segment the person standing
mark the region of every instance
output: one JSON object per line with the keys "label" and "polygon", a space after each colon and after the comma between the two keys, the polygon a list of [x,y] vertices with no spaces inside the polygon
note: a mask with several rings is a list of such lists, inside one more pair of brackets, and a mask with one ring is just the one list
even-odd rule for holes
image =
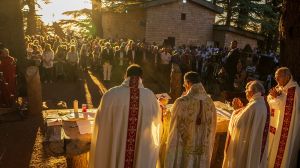
{"label": "person standing", "polygon": [[81,47],[80,52],[80,63],[82,71],[85,71],[83,72],[87,71],[87,66],[89,53],[87,44],[83,44]]}
{"label": "person standing", "polygon": [[105,42],[105,47],[102,52],[101,55],[102,55],[103,67],[103,80],[106,81],[110,81],[111,77],[112,66],[114,55],[113,51],[109,42],[107,42],[106,44]]}
{"label": "person standing", "polygon": [[168,77],[166,76],[170,75],[170,65],[171,57],[172,57],[170,53],[169,53],[167,48],[163,48],[161,53],[160,54],[161,61],[160,64],[160,68],[162,72],[164,75],[164,77]]}
{"label": "person standing", "polygon": [[0,42],[0,73],[1,72],[3,76],[2,75],[4,81],[0,81],[1,86],[0,87],[0,100],[4,101],[0,103],[0,107],[3,104],[5,104],[5,106],[9,106],[13,104],[14,99],[12,99],[16,97],[16,88],[17,90],[16,81],[16,62],[14,58],[10,56],[9,51],[6,47],[5,49],[3,45],[2,47]]}
{"label": "person standing", "polygon": [[46,44],[45,49],[42,56],[42,63],[44,70],[44,81],[45,83],[49,82],[52,83],[53,75],[53,65],[54,55],[54,51],[52,49],[50,44]]}
{"label": "person standing", "polygon": [[61,78],[65,79],[66,77],[66,69],[67,71],[66,65],[66,61],[67,51],[68,53],[67,48],[67,46],[65,45],[62,45],[58,46],[58,47],[56,51],[54,60],[55,62],[54,67],[55,65],[55,79]]}
{"label": "person standing", "polygon": [[260,82],[256,81],[252,81],[247,83],[246,88],[246,96],[249,102],[244,108],[240,99],[236,98],[233,101],[233,106],[235,110],[232,115],[229,123],[226,143],[224,153],[223,168],[267,168],[268,137],[270,117],[269,107],[267,102],[262,95],[264,94],[264,87]]}
{"label": "person standing", "polygon": [[269,134],[270,138],[269,145],[270,143],[269,160],[269,167],[276,168],[295,168],[300,166],[297,163],[297,158],[299,161],[300,143],[300,107],[299,98],[300,94],[299,85],[294,81],[290,71],[287,67],[282,67],[277,70],[275,74],[275,79],[277,83],[277,86],[271,89],[268,97],[268,101],[270,105],[271,111],[271,120],[270,132]]}
{"label": "person standing", "polygon": [[79,61],[79,57],[77,52],[76,50],[76,46],[74,45],[73,44],[70,48],[69,52],[67,54],[66,59],[68,63],[69,68],[67,69],[69,69],[69,73],[71,80],[76,81],[78,77],[77,70]]}
{"label": "person standing", "polygon": [[226,83],[225,89],[229,91],[233,91],[234,89],[234,81],[235,75],[237,72],[237,68],[238,61],[240,57],[239,53],[239,49],[237,47],[237,41],[232,41],[231,44],[231,49],[228,54],[225,58],[224,71],[225,69],[226,76],[226,80],[225,85]]}
{"label": "person standing", "polygon": [[29,64],[32,64],[34,66],[40,67],[42,59],[42,52],[40,48],[38,47],[40,46],[34,45],[33,44],[32,49],[33,49],[30,55],[28,55],[27,60],[28,58],[31,63]]}
{"label": "person standing", "polygon": [[177,99],[177,98],[181,96],[182,90],[182,73],[180,67],[180,61],[179,57],[177,53],[176,53],[172,56],[171,60],[172,64],[170,78],[170,91],[169,93],[173,101]]}
{"label": "person standing", "polygon": [[194,72],[187,72],[184,76],[184,84],[187,94],[177,99],[176,100],[171,110],[171,121],[169,134],[166,147],[166,156],[164,162],[165,168],[172,168],[176,167],[187,168],[199,167],[204,168],[209,168],[213,150],[213,147],[216,129],[216,110],[213,101],[207,94],[203,86],[200,82],[200,77],[198,73]]}
{"label": "person standing", "polygon": [[111,89],[103,95],[96,116],[94,130],[92,138],[91,145],[89,168],[105,168],[122,167],[151,168],[155,168],[158,160],[159,149],[161,129],[161,114],[158,102],[152,91],[144,87],[142,83],[142,76],[143,72],[140,66],[135,64],[133,64],[127,68],[125,81],[121,85]]}

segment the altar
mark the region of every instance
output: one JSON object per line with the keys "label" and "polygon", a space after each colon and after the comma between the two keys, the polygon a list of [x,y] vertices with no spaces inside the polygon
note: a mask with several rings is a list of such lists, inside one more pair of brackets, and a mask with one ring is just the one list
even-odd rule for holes
{"label": "altar", "polygon": [[[58,110],[47,110],[43,111],[44,124],[46,129],[45,136],[45,142],[48,149],[54,154],[58,154],[67,156],[68,163],[68,167],[79,168],[83,168],[87,167],[88,163],[88,153],[90,149],[91,138],[96,111],[98,109],[90,109],[86,112],[81,112],[80,109],[78,113],[74,113],[74,109],[60,109]],[[232,112],[232,108],[223,103],[218,101],[214,102],[217,112],[217,132],[215,140],[214,150],[212,160],[212,167],[219,165],[223,158],[223,152],[226,138],[227,130],[230,118]],[[163,121],[169,123],[170,116]],[[169,104],[169,109],[171,106]]]}

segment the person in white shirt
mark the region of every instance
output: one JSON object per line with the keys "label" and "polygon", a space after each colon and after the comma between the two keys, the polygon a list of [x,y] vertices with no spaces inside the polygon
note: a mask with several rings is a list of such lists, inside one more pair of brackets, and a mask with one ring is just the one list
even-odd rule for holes
{"label": "person in white shirt", "polygon": [[79,57],[77,52],[76,49],[75,45],[72,45],[70,48],[69,52],[67,54],[66,58],[68,65],[69,72],[69,76],[71,80],[76,81],[78,76],[77,71],[79,61]]}
{"label": "person in white shirt", "polygon": [[170,76],[171,68],[170,64],[171,58],[172,57],[170,53],[169,53],[167,48],[163,48],[161,53],[160,54],[161,62],[160,60],[160,65],[159,69],[160,69],[164,76],[164,77],[168,78],[166,77]]}
{"label": "person in white shirt", "polygon": [[89,53],[88,47],[87,44],[83,44],[81,47],[80,52],[80,63],[82,71],[86,71],[87,69],[87,64]]}
{"label": "person in white shirt", "polygon": [[45,83],[49,82],[52,83],[53,73],[53,65],[54,55],[54,51],[52,49],[50,44],[46,44],[45,49],[42,55],[42,62],[44,63],[42,63],[44,70],[44,81]]}

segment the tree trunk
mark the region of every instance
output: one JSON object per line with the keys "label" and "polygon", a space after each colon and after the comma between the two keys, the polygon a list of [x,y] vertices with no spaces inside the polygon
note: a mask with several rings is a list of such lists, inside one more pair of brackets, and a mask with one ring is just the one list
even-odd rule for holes
{"label": "tree trunk", "polygon": [[21,10],[21,5],[20,0],[1,0],[0,3],[0,42],[2,42],[5,46],[7,48],[10,50],[10,55],[16,58],[17,60],[17,64],[18,82],[18,88],[24,88],[25,84],[24,85],[25,80],[21,80],[23,76],[24,78],[25,66],[25,48],[24,33],[23,18]]}
{"label": "tree trunk", "polygon": [[300,64],[299,60],[300,56],[300,1],[298,0],[285,0],[283,1],[282,12],[283,12],[281,18],[279,26],[280,32],[280,54],[281,62],[282,66],[286,66],[291,69],[295,79],[299,82],[300,80]]}
{"label": "tree trunk", "polygon": [[18,59],[18,63],[24,62],[25,58],[25,46],[24,37],[23,22],[23,18],[21,10],[21,5],[20,0],[1,0],[0,3],[0,42],[4,43],[5,46],[10,50],[10,54],[14,57]]}
{"label": "tree trunk", "polygon": [[225,24],[226,26],[230,26],[232,14],[232,5],[230,0],[227,0],[226,4],[227,2],[227,11],[225,12],[227,12],[226,16],[226,20]]}
{"label": "tree trunk", "polygon": [[244,30],[249,21],[248,20],[249,10],[250,10],[248,5],[250,4],[244,1],[241,1],[238,5],[238,15],[237,19],[236,24],[238,28]]}
{"label": "tree trunk", "polygon": [[95,28],[95,34],[97,37],[101,37],[102,39],[103,35],[102,18],[102,12],[101,8],[102,4],[101,0],[92,0],[92,18],[93,24]]}
{"label": "tree trunk", "polygon": [[35,4],[35,0],[29,0],[28,2],[29,12],[28,10],[27,21],[27,29],[26,33],[29,35],[35,35],[36,33],[36,26],[37,28],[36,19],[36,13]]}

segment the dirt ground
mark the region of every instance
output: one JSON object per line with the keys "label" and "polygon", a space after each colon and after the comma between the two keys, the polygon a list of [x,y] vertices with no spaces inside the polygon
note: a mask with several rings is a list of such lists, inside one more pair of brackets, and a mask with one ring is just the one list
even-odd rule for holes
{"label": "dirt ground", "polygon": [[[11,113],[0,116],[0,168],[63,168],[67,167],[67,161],[65,156],[56,156],[51,154],[43,140],[45,130],[41,114],[35,115],[26,115],[23,117],[18,113]],[[94,107],[95,109],[99,105],[103,90],[103,85],[108,89],[119,84],[123,81],[124,71],[116,69],[113,73],[113,78],[111,82],[107,83],[102,83],[100,73],[85,72],[80,74],[79,80],[75,82],[64,80],[60,80],[53,83],[42,84],[42,92],[43,100],[50,110],[51,109],[57,108],[57,104],[60,100],[66,102],[68,108],[72,108],[72,103],[76,98],[79,102],[79,104],[87,103],[89,108]],[[168,92],[168,85],[167,87],[168,80],[160,74],[154,74],[152,68],[147,65],[144,69],[144,85],[154,91],[154,93]]]}

